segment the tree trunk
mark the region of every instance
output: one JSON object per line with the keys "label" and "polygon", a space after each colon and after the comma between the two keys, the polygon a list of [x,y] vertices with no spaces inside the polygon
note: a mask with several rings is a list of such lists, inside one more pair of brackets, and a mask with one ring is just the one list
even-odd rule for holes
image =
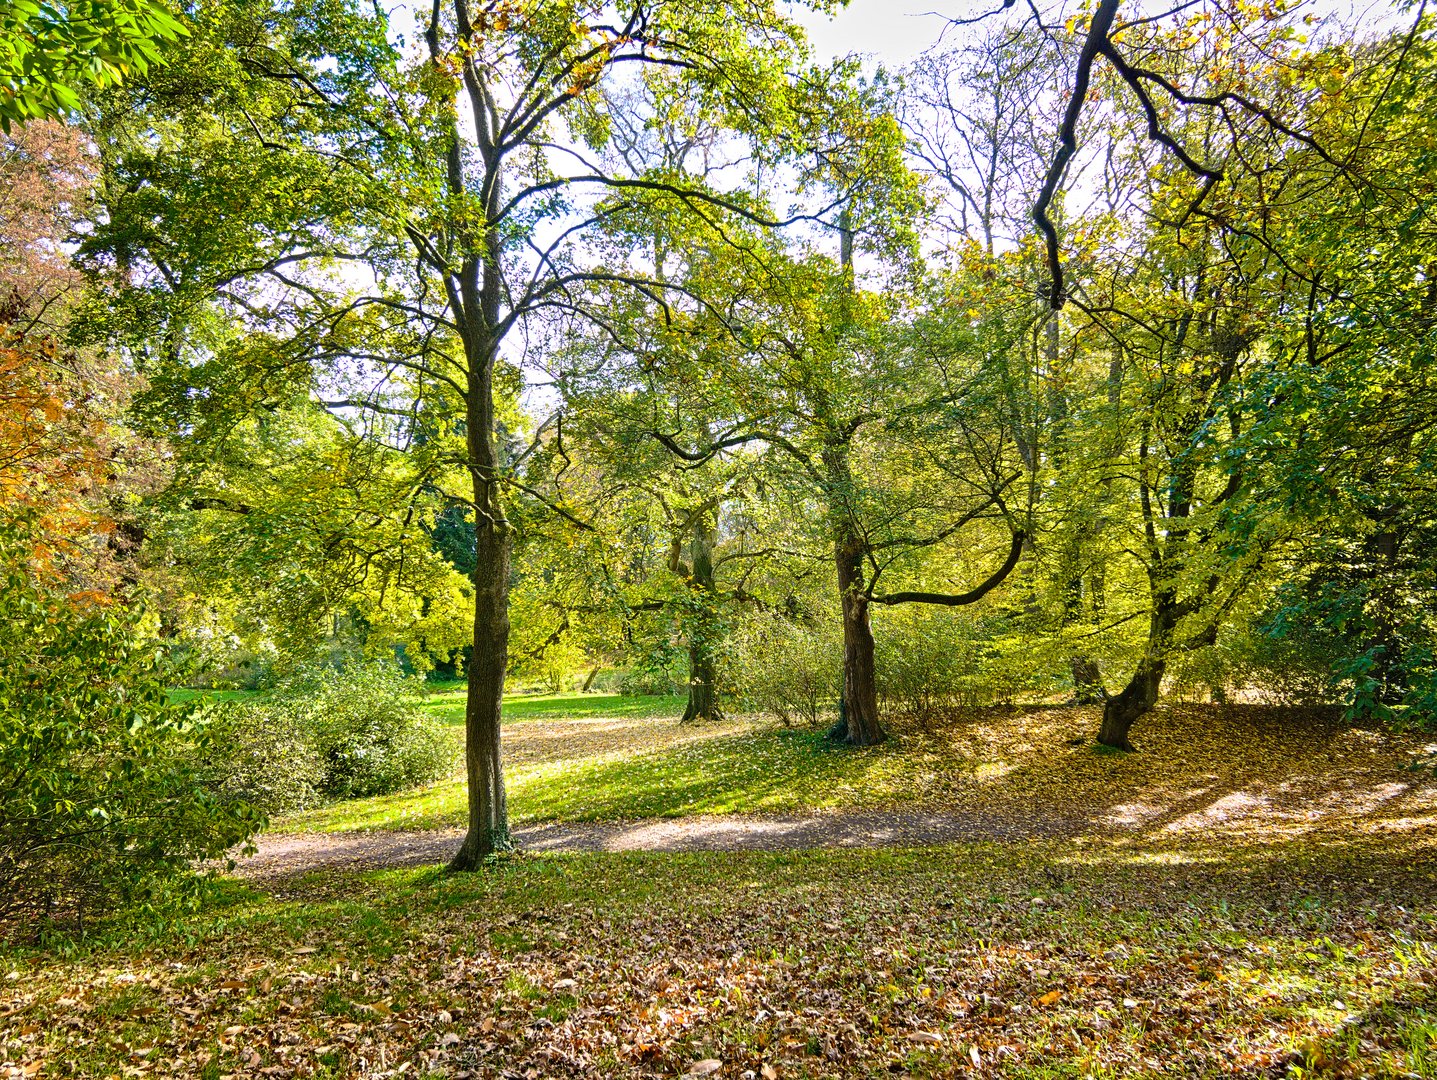
{"label": "tree trunk", "polygon": [[690,544],[691,575],[689,581],[695,606],[693,618],[688,629],[689,677],[688,700],[681,722],[722,720],[722,715],[718,704],[716,688],[715,641],[719,631],[715,608],[717,598],[713,555],[717,540],[716,512],[703,508],[694,520]]}
{"label": "tree trunk", "polygon": [[448,867],[455,872],[478,869],[486,857],[512,847],[508,823],[501,748],[501,710],[506,671],[509,628],[508,603],[511,539],[507,525],[496,527],[477,527],[478,560],[475,572],[475,607],[473,645],[467,676],[466,729],[466,766],[468,793],[468,834]]}
{"label": "tree trunk", "polygon": [[[466,403],[466,442],[474,499],[476,561],[473,576],[475,598],[472,653],[468,667],[466,714],[466,768],[468,795],[468,829],[464,842],[448,866],[454,872],[480,869],[487,857],[513,847],[508,823],[501,749],[501,711],[508,657],[510,565],[513,532],[504,512],[496,441],[492,373],[499,339],[476,337],[466,350],[470,357],[470,381]],[[497,296],[489,295],[496,286],[486,279],[483,301],[490,326],[496,320]],[[491,241],[492,255],[499,254]]]}
{"label": "tree trunk", "polygon": [[845,536],[836,545],[837,573],[841,599],[844,637],[843,692],[839,722],[830,733],[831,738],[856,746],[871,746],[883,742],[887,735],[879,723],[876,689],[875,649],[867,597],[863,593],[861,543],[857,537]]}
{"label": "tree trunk", "polygon": [[688,701],[680,723],[717,721],[723,718],[718,704],[715,685],[715,668],[711,651],[706,644],[691,640],[689,648],[689,671]]}
{"label": "tree trunk", "polygon": [[1107,694],[1102,684],[1100,668],[1097,661],[1086,655],[1073,655],[1070,659],[1071,672],[1074,685],[1074,703],[1080,705],[1095,704],[1106,700]]}
{"label": "tree trunk", "polygon": [[1165,670],[1165,660],[1146,655],[1140,662],[1133,677],[1120,693],[1106,701],[1098,740],[1101,744],[1124,750],[1134,750],[1128,738],[1132,725],[1155,706]]}
{"label": "tree trunk", "polygon": [[581,692],[587,693],[591,690],[598,674],[601,668],[597,665],[591,669],[581,688]]}

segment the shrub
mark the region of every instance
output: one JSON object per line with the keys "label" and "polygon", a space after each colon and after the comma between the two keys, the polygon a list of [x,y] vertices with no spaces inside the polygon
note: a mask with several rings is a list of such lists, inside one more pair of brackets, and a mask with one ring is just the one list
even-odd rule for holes
{"label": "shrub", "polygon": [[222,729],[228,740],[222,760],[232,773],[224,782],[231,789],[275,812],[300,808],[318,795],[345,798],[384,794],[421,784],[443,775],[453,763],[452,744],[441,726],[427,717],[409,700],[414,688],[394,663],[375,661],[352,664],[341,670],[321,667],[300,668],[260,701],[228,704]]}
{"label": "shrub", "polygon": [[211,731],[186,706],[170,704],[165,656],[139,634],[136,614],[98,597],[65,597],[40,580],[24,554],[19,536],[0,532],[0,918],[82,916],[88,911],[165,902],[194,885],[193,861],[218,857],[254,833],[260,816],[242,800],[227,798],[207,785],[201,764],[211,749]]}
{"label": "shrub", "polygon": [[214,749],[207,762],[214,787],[224,795],[245,800],[268,816],[301,810],[315,803],[324,780],[324,769],[320,758],[294,709],[263,703],[230,703],[217,709],[212,727]]}
{"label": "shrub", "polygon": [[1207,694],[1220,701],[1231,694],[1247,699],[1293,706],[1335,705],[1342,698],[1341,681],[1349,672],[1341,667],[1339,659],[1348,655],[1349,644],[1319,624],[1297,624],[1285,627],[1281,635],[1271,632],[1268,624],[1240,624],[1223,632],[1215,645],[1177,656],[1170,664],[1169,691],[1180,697],[1201,697]]}
{"label": "shrub", "polygon": [[959,611],[916,605],[883,612],[875,620],[877,688],[887,710],[896,718],[926,728],[954,707],[1010,704],[1019,699],[1041,697],[1052,693],[1064,683],[1060,650],[1038,648],[1033,635],[1000,614],[981,610]]}
{"label": "shrub", "polygon": [[822,722],[825,713],[836,707],[841,691],[842,652],[841,629],[837,624],[804,625],[776,616],[762,616],[748,621],[729,643],[721,659],[727,682],[738,684],[744,709],[771,715],[788,726],[796,721],[816,726]]}

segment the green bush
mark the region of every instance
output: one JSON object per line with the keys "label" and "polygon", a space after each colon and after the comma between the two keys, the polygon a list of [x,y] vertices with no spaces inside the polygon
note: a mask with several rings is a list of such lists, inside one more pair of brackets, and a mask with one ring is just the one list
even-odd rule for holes
{"label": "green bush", "polygon": [[829,711],[835,709],[840,696],[843,647],[838,620],[816,626],[799,624],[779,616],[762,615],[745,623],[729,642],[720,659],[726,682],[739,688],[743,708],[773,716],[787,726],[797,721],[817,727]]}
{"label": "green bush", "polygon": [[215,788],[225,795],[245,800],[269,816],[296,811],[315,804],[325,776],[320,756],[299,719],[297,709],[262,703],[229,703],[217,709],[212,728],[213,751],[207,762]]}
{"label": "green bush", "polygon": [[222,760],[231,773],[225,782],[228,788],[274,813],[302,808],[320,797],[345,798],[384,794],[421,784],[443,775],[453,763],[452,744],[441,725],[425,716],[409,699],[415,688],[394,663],[375,661],[352,664],[342,669],[309,666],[293,673],[259,701],[227,704],[220,729],[227,738]]}
{"label": "green bush", "polygon": [[1263,624],[1240,624],[1224,630],[1215,645],[1179,655],[1169,665],[1169,692],[1183,699],[1209,696],[1218,701],[1233,696],[1292,706],[1334,705],[1342,699],[1341,679],[1347,672],[1339,670],[1339,658],[1350,655],[1347,643],[1318,624],[1291,625],[1281,636],[1267,632]]}
{"label": "green bush", "polygon": [[37,578],[19,534],[0,531],[0,920],[38,927],[45,918],[81,916],[90,911],[160,904],[192,890],[194,861],[215,858],[249,837],[261,823],[256,811],[240,799],[227,798],[208,784],[202,764],[210,753],[212,733],[186,706],[169,703],[165,655],[139,633],[136,614],[99,598],[68,598]]}
{"label": "green bush", "polygon": [[874,622],[878,692],[887,711],[896,718],[926,728],[955,707],[1003,704],[1048,696],[1064,683],[1059,650],[1040,648],[1032,635],[1002,616],[981,610],[968,611],[913,605],[879,613]]}

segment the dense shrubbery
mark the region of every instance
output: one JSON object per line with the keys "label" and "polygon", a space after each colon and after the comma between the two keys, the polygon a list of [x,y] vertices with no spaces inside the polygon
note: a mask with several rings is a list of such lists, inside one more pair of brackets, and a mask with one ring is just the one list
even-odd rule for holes
{"label": "dense shrubbery", "polygon": [[394,663],[356,663],[343,669],[303,668],[290,675],[260,701],[226,704],[220,728],[226,738],[220,766],[225,787],[276,813],[301,808],[321,797],[344,798],[383,794],[428,781],[442,775],[453,762],[452,746],[440,726],[422,714],[410,701],[412,687]]}
{"label": "dense shrubbery", "polygon": [[269,816],[299,810],[316,803],[325,776],[321,760],[293,710],[274,703],[229,703],[215,710],[212,727],[214,752],[208,763],[213,784],[225,795],[244,799]]}
{"label": "dense shrubbery", "polygon": [[780,617],[761,616],[744,625],[730,642],[723,656],[726,682],[739,688],[742,708],[774,717],[786,725],[796,722],[818,725],[827,711],[836,709],[841,690],[842,643],[838,628],[827,622],[817,627],[804,626]]}
{"label": "dense shrubbery", "polygon": [[169,703],[164,655],[138,633],[135,615],[102,599],[63,596],[42,584],[13,536],[0,537],[0,827],[0,918],[62,916],[150,901],[185,890],[194,880],[193,861],[217,857],[255,831],[260,818],[246,802],[218,792],[207,782],[203,765],[211,753],[211,731],[184,707]]}
{"label": "dense shrubbery", "polygon": [[1065,654],[1061,646],[1035,647],[1033,636],[1000,615],[914,606],[883,613],[875,626],[878,691],[888,710],[897,718],[925,727],[954,707],[1004,704],[1046,697],[1067,691],[1062,666]]}

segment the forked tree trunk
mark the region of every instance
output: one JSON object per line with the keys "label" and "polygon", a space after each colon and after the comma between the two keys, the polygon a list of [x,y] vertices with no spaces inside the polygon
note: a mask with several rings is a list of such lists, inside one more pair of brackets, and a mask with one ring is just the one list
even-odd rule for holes
{"label": "forked tree trunk", "polygon": [[837,573],[841,599],[844,637],[843,694],[839,721],[830,733],[834,739],[856,746],[873,746],[885,740],[886,735],[879,721],[876,688],[875,649],[869,610],[870,604],[863,591],[860,541],[856,537],[844,536],[836,546]]}
{"label": "forked tree trunk", "polygon": [[1165,669],[1165,660],[1146,655],[1140,662],[1133,677],[1120,693],[1106,700],[1098,739],[1099,743],[1123,750],[1133,750],[1128,737],[1133,724],[1156,705]]}
{"label": "forked tree trunk", "polygon": [[465,754],[468,792],[468,832],[460,849],[452,859],[449,868],[457,872],[478,869],[486,857],[513,847],[508,824],[501,747],[501,716],[510,625],[508,610],[511,540],[508,525],[477,527],[477,565],[474,573],[475,601],[473,648],[467,673],[466,740]]}

